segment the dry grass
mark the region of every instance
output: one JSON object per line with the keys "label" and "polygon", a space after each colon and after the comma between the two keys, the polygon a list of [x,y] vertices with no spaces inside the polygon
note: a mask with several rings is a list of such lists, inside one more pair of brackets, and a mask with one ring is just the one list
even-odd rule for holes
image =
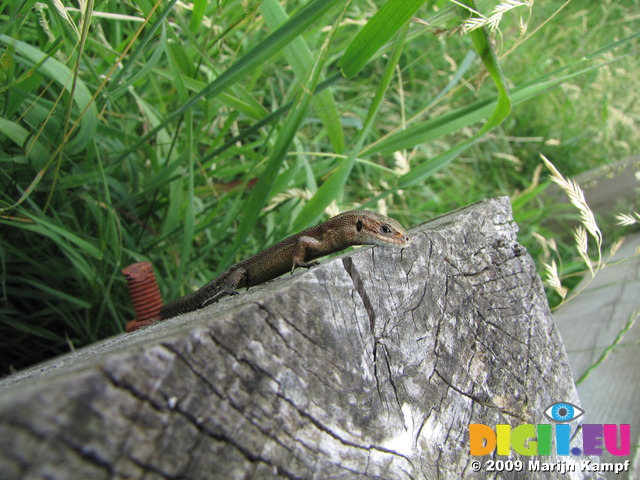
{"label": "dry grass", "polygon": [[622,226],[629,226],[634,225],[640,223],[640,214],[636,212],[632,214],[620,213],[616,215],[617,225]]}
{"label": "dry grass", "polygon": [[[567,196],[574,207],[579,211],[580,223],[573,231],[573,235],[577,251],[591,275],[590,281],[586,283],[569,298],[566,298],[567,290],[562,284],[555,261],[550,264],[545,263],[546,283],[558,293],[563,300],[561,305],[579,294],[590,282],[602,266],[602,247],[603,237],[595,219],[595,215],[587,203],[583,191],[576,181],[564,177],[548,158],[541,154],[540,155],[545,165],[551,172],[550,179],[559,186]],[[594,261],[589,255],[589,236],[595,241],[596,251]]]}
{"label": "dry grass", "polygon": [[528,18],[530,18],[534,3],[534,0],[505,0],[494,7],[490,15],[486,16],[475,10],[454,0],[450,0],[454,3],[470,11],[473,15],[464,22],[462,30],[465,34],[482,27],[486,27],[492,32],[497,32],[499,29],[499,25],[505,14],[517,8],[526,7],[528,11],[526,18],[521,15],[519,18],[520,31],[523,35],[527,30]]}

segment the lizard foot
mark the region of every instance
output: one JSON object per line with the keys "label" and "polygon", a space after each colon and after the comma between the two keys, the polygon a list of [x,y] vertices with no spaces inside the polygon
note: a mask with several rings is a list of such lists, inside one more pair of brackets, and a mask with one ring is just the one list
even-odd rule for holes
{"label": "lizard foot", "polygon": [[207,299],[202,302],[198,308],[203,308],[213,303],[217,303],[223,296],[227,295],[231,296],[240,294],[235,290],[226,290],[226,289],[218,292],[214,295]]}
{"label": "lizard foot", "polygon": [[313,262],[308,262],[294,263],[291,270],[291,274],[293,274],[296,267],[310,268],[319,265],[319,261],[311,261]]}

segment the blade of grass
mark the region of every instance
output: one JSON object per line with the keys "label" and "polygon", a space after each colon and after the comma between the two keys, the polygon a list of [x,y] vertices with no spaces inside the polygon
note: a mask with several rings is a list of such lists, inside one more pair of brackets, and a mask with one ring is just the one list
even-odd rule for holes
{"label": "blade of grass", "polygon": [[[142,56],[148,50],[147,46],[154,36],[157,29],[163,26],[163,32],[167,32],[164,26],[165,20],[171,11],[177,0],[171,0],[158,15],[154,22],[150,25],[146,25],[144,29],[145,34],[133,50],[127,57],[127,62],[123,63],[121,68],[111,82],[106,91],[114,94],[124,85],[120,85],[122,78],[127,78],[128,73],[131,69],[135,69],[138,62],[138,58]],[[130,85],[133,81],[129,79],[124,86]],[[161,41],[160,44],[165,43]]]}
{"label": "blade of grass", "polygon": [[342,193],[364,142],[372,126],[385,94],[394,75],[395,70],[401,55],[408,27],[408,23],[399,30],[393,49],[375,93],[362,129],[355,145],[351,149],[347,158],[343,160],[336,171],[327,179],[304,207],[298,216],[294,225],[296,230],[300,230],[312,224],[317,222],[325,208]]}
{"label": "blade of grass", "polygon": [[[84,9],[81,16],[82,22],[82,26],[80,38],[78,44],[78,54],[75,62],[70,91],[70,98],[66,106],[64,114],[64,120],[62,124],[62,138],[59,146],[53,156],[56,164],[50,188],[48,197],[45,203],[44,211],[47,211],[53,198],[55,192],[65,149],[70,153],[75,153],[72,146],[73,140],[69,140],[71,114],[73,107],[75,92],[80,82],[79,77],[81,60],[84,53],[95,0],[89,0],[84,3]],[[81,126],[84,122],[88,121],[89,116],[85,116],[79,121]],[[88,103],[96,109],[95,104],[90,99]],[[92,136],[97,128],[97,124],[92,131]],[[82,130],[79,128],[78,133]]]}
{"label": "blade of grass", "polygon": [[[490,99],[483,99],[437,118],[431,119],[389,136],[375,144],[373,148],[367,149],[362,153],[371,154],[376,153],[389,154],[402,149],[411,148],[415,146],[452,133],[480,121],[496,109],[498,102],[497,96]],[[597,69],[614,61],[614,60],[599,63],[566,75],[546,80],[549,76],[545,75],[525,85],[511,88],[510,97],[513,105],[517,105],[576,77]]]}
{"label": "blade of grass", "polygon": [[622,340],[626,334],[634,325],[640,315],[640,311],[635,311],[630,315],[629,319],[623,328],[618,333],[613,342],[605,348],[600,356],[581,376],[575,383],[577,387],[588,378],[594,370],[602,364],[615,348]]}
{"label": "blade of grass", "polygon": [[[246,90],[237,84],[231,87],[233,91],[229,93],[224,92],[219,95],[220,101],[231,108],[235,109],[251,118],[260,119],[264,118],[269,112]],[[183,83],[188,90],[194,92],[200,91],[208,85],[204,82],[181,74]],[[153,73],[161,77],[171,80],[173,79],[172,73],[162,69],[154,69]]]}
{"label": "blade of grass", "polygon": [[[218,155],[239,142],[251,137],[264,127],[275,122],[290,110],[295,102],[291,101],[268,115],[249,127],[242,130],[242,132],[232,138],[203,158],[202,162],[205,167],[210,165],[207,163],[211,161]],[[323,82],[319,83],[314,93],[317,93],[327,88],[341,78],[341,74],[334,74]]]}
{"label": "blade of grass", "polygon": [[212,99],[250,73],[278,53],[295,38],[315,23],[337,4],[346,2],[343,0],[312,0],[288,21],[258,44],[211,83],[185,103],[167,115],[162,122],[142,137],[130,150],[134,150],[149,140],[152,136],[178,118],[204,98]]}
{"label": "blade of grass", "polygon": [[338,64],[346,78],[353,78],[383,45],[390,40],[395,33],[412,17],[425,0],[388,0],[364,26],[349,45]]}
{"label": "blade of grass", "polygon": [[50,285],[30,279],[26,279],[25,283],[31,286],[36,291],[43,292],[58,300],[74,305],[79,308],[88,309],[92,306],[90,302],[86,300],[70,294],[59,289],[54,288]]}
{"label": "blade of grass", "polygon": [[[312,100],[312,104],[324,127],[336,153],[343,153],[345,146],[345,142],[339,114],[334,100],[330,91],[326,90],[316,94]],[[301,37],[296,37],[284,50],[284,54],[299,79],[303,79],[313,63],[313,56],[305,40]],[[286,22],[288,18],[284,8],[275,0],[264,0],[260,8],[268,26],[273,29]],[[320,81],[324,81],[324,76],[320,75]]]}
{"label": "blade of grass", "polygon": [[98,123],[97,107],[91,100],[92,96],[89,90],[79,78],[74,89],[72,80],[75,75],[69,68],[40,50],[26,43],[3,34],[0,37],[0,43],[8,46],[12,45],[17,53],[16,60],[28,68],[36,67],[37,72],[52,80],[70,93],[79,112],[87,110],[75,135],[68,145],[68,152],[72,153],[82,150],[94,136]]}
{"label": "blade of grass", "polygon": [[[452,161],[486,133],[500,124],[509,114],[511,110],[511,101],[501,69],[485,27],[474,30],[469,34],[476,50],[489,74],[497,88],[498,94],[495,102],[480,101],[476,106],[463,108],[458,111],[424,123],[417,128],[420,133],[421,143],[461,129],[469,120],[469,116],[480,119],[489,114],[489,118],[474,136],[440,155],[414,168],[398,180],[398,188],[406,188],[428,177]],[[402,131],[395,135],[396,138],[415,138],[416,128]],[[396,141],[392,150],[387,147],[386,153],[410,147]],[[377,144],[368,154],[385,148],[385,140]],[[473,0],[468,0],[467,4],[474,10],[477,10]],[[468,16],[468,10],[460,8],[462,13]]]}
{"label": "blade of grass", "polygon": [[[22,319],[15,319],[6,314],[6,311],[0,310],[0,322],[4,325],[8,326],[12,330],[26,334],[30,337],[35,336],[47,340],[47,342],[53,342],[60,341],[61,337],[56,333],[48,329],[47,326],[41,327],[31,325]],[[15,343],[15,338],[13,340]]]}
{"label": "blade of grass", "polygon": [[[194,201],[194,166],[195,160],[194,149],[193,114],[192,110],[186,110],[184,117],[185,130],[182,145],[184,149],[180,158],[185,159],[187,166],[187,173],[186,177],[187,187],[184,204],[172,198],[171,202],[177,205],[169,210],[179,216],[167,217],[168,230],[177,225],[182,227],[180,251],[180,258],[189,259],[193,250],[195,225]],[[179,61],[184,52],[180,46],[176,44],[176,48],[169,49],[170,66],[181,102],[187,101],[189,93],[183,82]],[[182,191],[182,180],[171,185],[176,190]],[[180,262],[178,266],[180,278],[186,262]]]}
{"label": "blade of grass", "polygon": [[478,139],[475,136],[474,138],[464,141],[443,153],[434,157],[414,168],[408,173],[399,178],[397,184],[396,189],[402,189],[413,185],[429,177],[451,162],[472,145]]}
{"label": "blade of grass", "polygon": [[305,117],[313,94],[318,84],[322,67],[326,60],[330,44],[337,30],[336,26],[345,13],[344,9],[336,21],[329,35],[326,39],[319,55],[312,68],[308,73],[308,80],[302,82],[303,87],[298,98],[277,138],[271,154],[267,162],[266,166],[250,196],[244,203],[242,211],[246,212],[239,225],[236,239],[225,256],[227,264],[231,263],[237,249],[244,241],[254,227],[265,204],[289,147]]}
{"label": "blade of grass", "polygon": [[[38,0],[29,0],[21,2],[10,2],[10,15],[8,20],[3,19],[3,21],[0,25],[0,34],[5,34],[14,27],[14,24],[25,22],[37,1]],[[18,24],[14,30],[20,29]]]}
{"label": "blade of grass", "polygon": [[126,65],[118,73],[118,77],[110,85],[111,88],[108,89],[108,94],[112,99],[126,92],[137,80],[142,78],[152,72],[161,59],[166,50],[167,33],[165,24],[161,23],[162,28],[160,34],[157,44],[153,49],[153,52],[147,61],[144,62],[141,67],[123,81],[121,85],[113,88],[119,81],[122,76],[123,72],[128,70],[128,67],[132,66],[132,62],[130,58]]}
{"label": "blade of grass", "polygon": [[190,27],[191,31],[195,33],[199,28],[205,13],[207,4],[207,0],[194,0],[192,12],[190,22]]}
{"label": "blade of grass", "polygon": [[92,244],[75,234],[70,230],[53,221],[48,220],[43,217],[38,217],[29,213],[25,213],[25,216],[30,219],[32,223],[14,222],[0,220],[0,223],[23,229],[32,231],[39,234],[53,239],[58,244],[68,243],[70,245],[74,245],[75,247],[69,246],[68,250],[79,250],[83,255],[87,255],[99,260],[103,258],[102,252]]}
{"label": "blade of grass", "polygon": [[[504,77],[502,73],[498,59],[485,26],[469,33],[477,52],[480,56],[484,65],[498,90],[498,94],[497,103],[493,112],[484,125],[476,135],[478,138],[497,126],[508,116],[511,110],[511,102]],[[477,10],[474,0],[468,0],[468,5]]]}
{"label": "blade of grass", "polygon": [[44,146],[36,139],[30,139],[28,131],[20,125],[4,118],[0,117],[0,132],[13,141],[16,145],[20,146],[36,168],[40,168],[46,164],[48,157],[48,153]]}
{"label": "blade of grass", "polygon": [[[61,86],[61,92],[65,90],[70,94],[69,110],[74,103],[83,117],[78,120],[79,124],[76,135],[68,143],[68,153],[72,154],[82,150],[94,137],[98,124],[97,109],[92,100],[92,96],[85,84],[66,66],[43,52],[23,42],[4,35],[0,35],[0,42],[12,47],[13,51],[17,52],[16,60],[28,68],[32,68],[39,73],[50,79]],[[39,171],[19,199],[11,205],[0,208],[0,212],[12,209],[24,202],[35,189],[51,165],[57,159],[57,153],[62,151],[62,142],[54,154],[48,154],[48,161],[43,165],[39,166]],[[38,146],[38,139],[45,127],[47,119],[43,124],[27,146],[26,155],[30,155],[30,149]],[[49,114],[53,115],[53,108]],[[63,98],[61,93],[58,99]]]}
{"label": "blade of grass", "polygon": [[[498,99],[495,97],[491,100],[482,100],[436,119],[432,119],[401,132],[394,134],[375,144],[374,148],[366,150],[366,154],[377,153],[387,154],[406,148],[411,148],[419,144],[455,131],[466,125],[470,125],[486,117],[494,109]],[[523,85],[513,88],[510,94],[512,105],[517,105],[579,76],[620,60],[630,54],[626,54],[553,79],[553,75],[571,68],[583,63],[583,59],[548,74],[543,75]],[[397,184],[387,191],[379,194],[365,202],[363,206],[374,206],[376,202],[394,192],[423,180],[440,169],[469,147],[476,140],[471,139],[457,146],[453,149],[426,161],[417,166],[412,167],[411,171],[399,178]],[[612,43],[600,49],[599,52],[604,53],[630,42],[640,35],[635,33],[623,39]],[[432,131],[436,127],[442,128],[436,136]]]}

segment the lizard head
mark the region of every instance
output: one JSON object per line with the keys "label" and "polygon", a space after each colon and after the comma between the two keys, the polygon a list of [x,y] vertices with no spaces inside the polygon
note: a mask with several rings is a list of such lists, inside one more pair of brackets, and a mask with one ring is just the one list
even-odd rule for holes
{"label": "lizard head", "polygon": [[369,244],[385,246],[407,247],[410,243],[410,238],[407,232],[397,221],[379,213],[371,211],[364,210],[360,211],[356,211],[357,215],[355,227],[361,244]]}

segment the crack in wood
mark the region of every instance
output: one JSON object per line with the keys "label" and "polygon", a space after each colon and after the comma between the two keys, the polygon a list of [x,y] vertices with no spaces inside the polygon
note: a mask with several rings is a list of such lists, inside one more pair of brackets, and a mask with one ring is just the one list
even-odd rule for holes
{"label": "crack in wood", "polygon": [[345,446],[368,452],[373,450],[398,457],[406,461],[413,466],[413,463],[409,457],[401,453],[379,445],[370,444],[366,445],[356,443],[346,439],[339,435],[314,417],[309,413],[301,409],[295,404],[290,402],[286,397],[281,397],[287,402],[304,418],[314,425],[318,430],[336,440]]}
{"label": "crack in wood", "polygon": [[376,315],[369,296],[367,292],[359,272],[355,266],[351,257],[344,257],[342,260],[343,265],[353,284],[355,290],[358,294],[363,304],[366,313],[369,319],[369,324],[371,335],[375,338],[376,334],[375,330],[376,326]]}

